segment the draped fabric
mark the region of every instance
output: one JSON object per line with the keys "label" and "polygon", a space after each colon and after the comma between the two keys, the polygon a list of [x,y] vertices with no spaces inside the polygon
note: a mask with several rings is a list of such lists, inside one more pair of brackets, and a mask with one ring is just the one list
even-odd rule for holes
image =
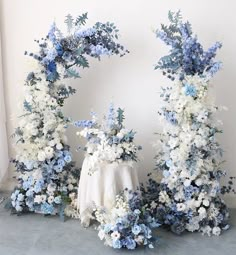
{"label": "draped fabric", "polygon": [[82,224],[86,227],[89,226],[93,211],[97,207],[104,207],[109,210],[115,204],[116,196],[126,188],[135,191],[139,188],[139,184],[136,167],[136,164],[132,163],[125,162],[119,163],[98,163],[96,170],[92,175],[89,175],[90,164],[89,163],[90,159],[88,155],[84,160],[82,168],[80,180],[79,184],[78,197],[78,208],[80,212],[80,216]]}
{"label": "draped fabric", "polygon": [[5,108],[4,95],[3,76],[2,60],[1,43],[1,33],[0,35],[0,184],[3,180],[3,179],[6,175],[6,174],[8,167],[9,162],[8,153],[7,135],[6,128],[6,117]]}

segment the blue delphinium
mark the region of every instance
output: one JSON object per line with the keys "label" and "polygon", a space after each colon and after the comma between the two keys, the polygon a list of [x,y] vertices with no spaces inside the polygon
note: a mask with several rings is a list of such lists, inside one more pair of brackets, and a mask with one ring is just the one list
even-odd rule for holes
{"label": "blue delphinium", "polygon": [[184,75],[195,75],[195,74],[207,76],[213,76],[218,70],[220,66],[220,62],[214,60],[217,50],[223,47],[221,43],[217,42],[207,50],[205,51],[195,35],[193,35],[191,26],[189,22],[183,22],[182,17],[180,11],[175,13],[170,11],[168,16],[171,24],[167,26],[162,24],[161,29],[156,31],[156,36],[162,40],[165,44],[171,47],[170,54],[161,58],[155,68],[163,70],[163,74],[172,80],[176,78],[183,79]]}

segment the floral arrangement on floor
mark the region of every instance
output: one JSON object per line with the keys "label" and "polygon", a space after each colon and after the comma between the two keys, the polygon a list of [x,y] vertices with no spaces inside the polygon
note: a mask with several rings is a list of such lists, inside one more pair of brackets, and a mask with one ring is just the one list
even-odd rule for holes
{"label": "floral arrangement on floor", "polygon": [[139,192],[126,191],[122,194],[117,196],[114,206],[111,210],[107,211],[103,208],[98,208],[95,213],[96,220],[101,224],[98,227],[98,235],[101,240],[104,240],[105,245],[112,247],[116,249],[126,248],[132,250],[140,246],[145,246],[151,248],[155,247],[153,245],[156,240],[152,233],[152,229],[161,226],[151,215],[144,205]]}
{"label": "floral arrangement on floor", "polygon": [[92,113],[92,120],[84,120],[75,122],[75,126],[82,128],[82,131],[77,132],[77,135],[86,138],[88,142],[85,147],[86,155],[89,157],[90,169],[89,173],[92,174],[96,169],[96,165],[100,162],[107,162],[111,163],[118,162],[131,162],[137,161],[137,154],[138,150],[141,150],[141,146],[137,146],[134,142],[135,132],[132,130],[128,130],[125,128],[123,123],[124,119],[124,112],[121,108],[115,109],[113,104],[110,104],[109,111],[102,124],[99,124],[95,113]]}
{"label": "floral arrangement on floor", "polygon": [[150,180],[148,189],[149,199],[152,203],[152,213],[166,225],[170,226],[172,231],[179,234],[185,230],[192,231],[198,231],[208,235],[218,235],[229,227],[228,223],[229,213],[221,194],[232,191],[231,180],[228,186],[221,187],[220,180],[225,174],[222,163],[222,150],[217,140],[217,134],[222,133],[221,124],[215,117],[215,113],[224,108],[216,106],[214,100],[210,95],[210,81],[212,77],[221,67],[221,63],[215,60],[217,50],[221,48],[221,43],[217,42],[205,51],[193,33],[189,22],[183,22],[180,12],[175,13],[169,12],[170,25],[163,25],[155,34],[171,48],[169,55],[162,57],[155,68],[162,70],[163,74],[173,81],[173,85],[163,88],[160,96],[165,104],[159,113],[161,120],[166,123],[158,145],[158,150],[156,158],[156,168],[162,171],[163,177],[161,183]]}
{"label": "floral arrangement on floor", "polygon": [[[67,16],[65,22],[67,26],[68,34],[64,36],[54,23],[51,27],[46,37],[36,41],[39,47],[38,53],[30,53],[26,51],[25,54],[33,58],[36,65],[35,70],[29,73],[26,79],[24,87],[25,91],[24,108],[23,114],[20,118],[19,127],[16,128],[14,135],[16,142],[16,156],[13,160],[17,171],[20,175],[18,177],[18,185],[13,193],[11,197],[13,209],[18,213],[31,211],[46,214],[52,214],[59,213],[63,216],[66,205],[72,206],[76,203],[77,191],[77,187],[80,171],[76,168],[72,158],[65,134],[66,128],[71,121],[63,115],[62,108],[65,100],[71,95],[75,93],[75,89],[65,84],[60,80],[63,78],[79,78],[78,68],[89,68],[87,56],[99,59],[104,55],[118,55],[122,56],[127,52],[122,45],[116,42],[118,38],[118,30],[113,23],[102,23],[98,22],[93,26],[89,28],[85,28],[87,17],[87,12],[74,19],[71,15]],[[67,209],[68,215],[72,214]]]}

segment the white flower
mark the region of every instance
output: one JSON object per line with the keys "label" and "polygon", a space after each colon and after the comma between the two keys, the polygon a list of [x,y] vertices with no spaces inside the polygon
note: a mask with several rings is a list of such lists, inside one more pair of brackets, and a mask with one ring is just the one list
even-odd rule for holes
{"label": "white flower", "polygon": [[111,238],[114,240],[118,240],[120,237],[120,233],[118,231],[114,231],[111,235]]}
{"label": "white flower", "polygon": [[191,182],[191,180],[187,179],[184,181],[184,186],[186,187],[190,186]]}
{"label": "white flower", "polygon": [[200,207],[198,210],[198,213],[202,216],[206,216],[206,209],[204,207]]}
{"label": "white flower", "polygon": [[49,204],[53,203],[54,199],[54,197],[53,196],[49,196],[48,198],[48,202]]}
{"label": "white flower", "polygon": [[187,206],[183,203],[177,203],[177,211],[184,211],[186,207]]}
{"label": "white flower", "polygon": [[57,143],[56,148],[57,150],[61,150],[63,147],[61,143]]}
{"label": "white flower", "polygon": [[17,211],[21,212],[23,209],[23,207],[18,204],[15,206],[16,211]]}
{"label": "white flower", "polygon": [[203,205],[207,207],[208,207],[210,203],[209,200],[205,199],[203,201]]}
{"label": "white flower", "polygon": [[22,201],[24,200],[24,196],[21,192],[17,197],[17,200],[21,202]]}
{"label": "white flower", "polygon": [[157,207],[157,203],[154,201],[152,201],[151,204],[151,208],[154,209]]}
{"label": "white flower", "polygon": [[105,233],[101,228],[98,233],[98,235],[101,241],[102,240],[105,238]]}
{"label": "white flower", "polygon": [[44,153],[45,151],[46,158],[50,159],[51,157],[52,159],[54,150],[53,148],[48,146],[48,147],[45,148]]}
{"label": "white flower", "polygon": [[42,202],[41,197],[41,195],[36,195],[34,199],[34,202],[40,204]]}
{"label": "white flower", "polygon": [[200,178],[196,180],[195,183],[197,186],[201,186],[203,183],[202,178],[201,180]]}
{"label": "white flower", "polygon": [[218,227],[213,227],[212,231],[213,235],[219,236],[221,233],[221,229]]}
{"label": "white flower", "polygon": [[68,185],[68,190],[70,191],[74,189],[74,186],[71,184]]}
{"label": "white flower", "polygon": [[45,161],[46,157],[46,155],[44,151],[39,151],[38,156],[38,160],[41,161]]}
{"label": "white flower", "polygon": [[159,195],[159,201],[162,203],[169,203],[170,201],[170,199],[166,191],[161,191]]}

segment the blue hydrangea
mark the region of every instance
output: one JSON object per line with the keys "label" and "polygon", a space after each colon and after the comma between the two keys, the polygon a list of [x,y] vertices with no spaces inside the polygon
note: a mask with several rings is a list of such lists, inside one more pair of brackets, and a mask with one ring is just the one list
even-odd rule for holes
{"label": "blue hydrangea", "polygon": [[46,202],[42,204],[41,207],[41,211],[45,214],[52,214],[54,211],[54,206],[53,205]]}
{"label": "blue hydrangea", "polygon": [[37,180],[34,186],[34,192],[37,193],[41,192],[44,186],[44,180],[42,179],[38,180]]}
{"label": "blue hydrangea", "polygon": [[197,95],[197,91],[195,86],[191,84],[186,83],[184,87],[185,93],[186,96],[190,96],[195,97]]}

